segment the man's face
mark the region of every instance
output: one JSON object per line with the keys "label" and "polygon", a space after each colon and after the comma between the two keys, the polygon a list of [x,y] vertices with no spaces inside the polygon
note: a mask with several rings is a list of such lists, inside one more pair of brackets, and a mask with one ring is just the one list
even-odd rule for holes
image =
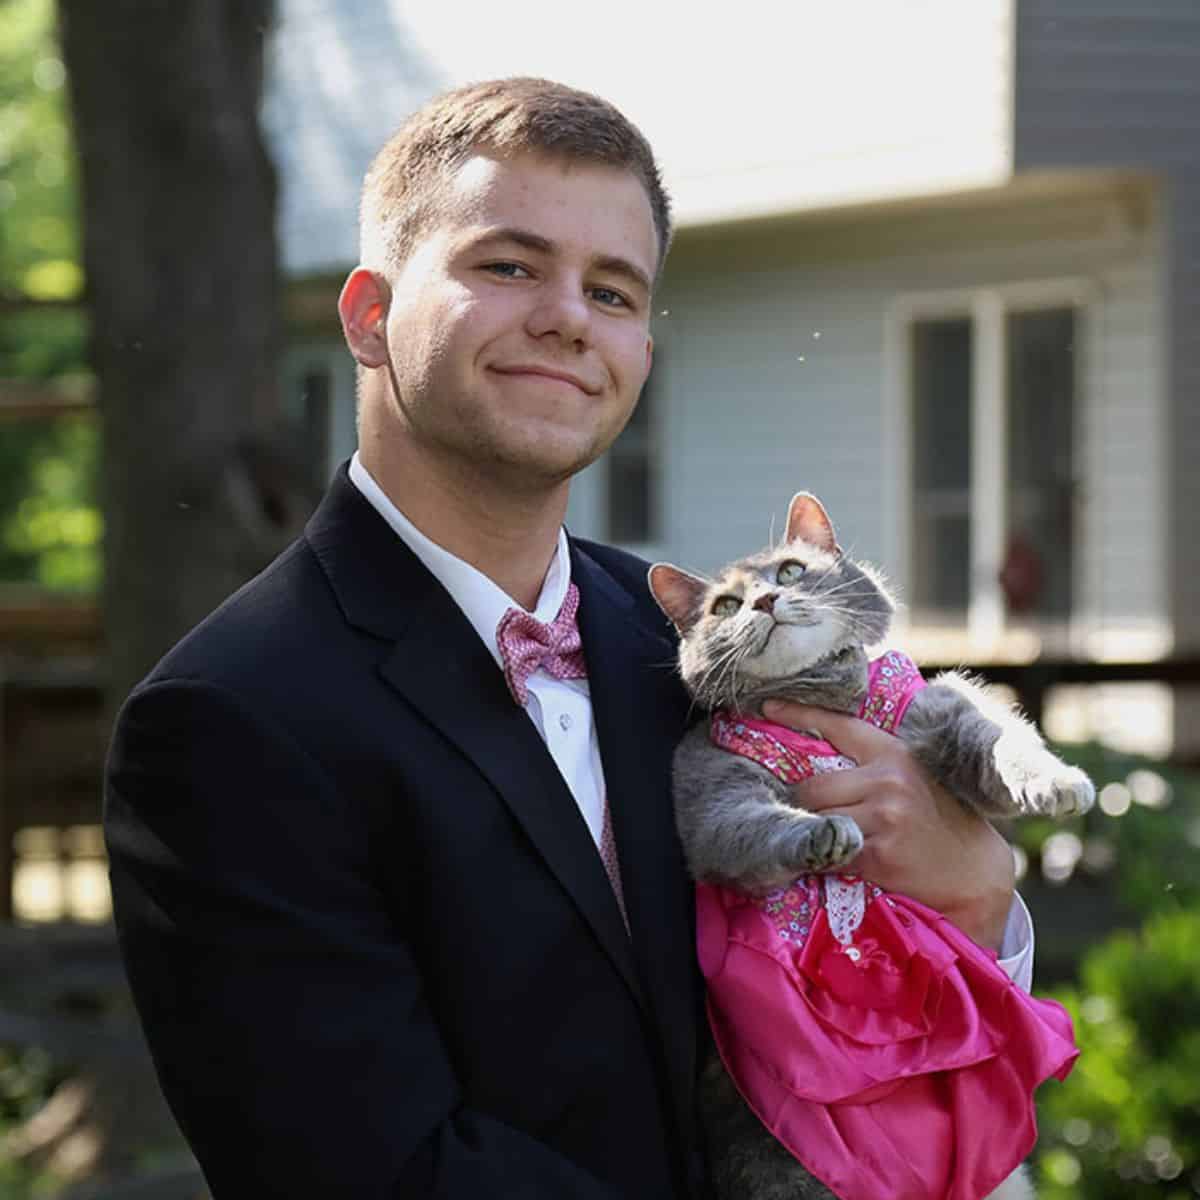
{"label": "man's face", "polygon": [[526,156],[500,160],[480,154],[467,161],[451,180],[441,220],[421,237],[394,277],[386,327],[393,395],[381,396],[389,417],[428,454],[458,468],[467,466],[515,490],[543,488],[569,478],[607,449],[628,420],[649,370],[652,349],[647,325],[658,250],[649,201],[639,180],[625,169]]}

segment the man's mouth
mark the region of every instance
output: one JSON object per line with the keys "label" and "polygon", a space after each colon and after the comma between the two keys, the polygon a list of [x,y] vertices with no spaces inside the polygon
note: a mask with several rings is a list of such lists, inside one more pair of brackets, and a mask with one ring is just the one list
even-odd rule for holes
{"label": "man's mouth", "polygon": [[509,376],[538,377],[569,384],[588,395],[597,395],[600,389],[591,386],[580,377],[568,371],[536,364],[521,364],[519,365],[491,368],[497,373]]}

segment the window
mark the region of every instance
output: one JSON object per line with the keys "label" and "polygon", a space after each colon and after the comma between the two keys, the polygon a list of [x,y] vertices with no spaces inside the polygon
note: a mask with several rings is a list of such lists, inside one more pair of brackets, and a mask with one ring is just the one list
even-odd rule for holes
{"label": "window", "polygon": [[63,829],[47,826],[21,828],[13,838],[14,861],[11,898],[14,918],[21,923],[57,922],[66,919],[90,923],[103,923],[111,920],[112,907],[101,826],[72,826]]}
{"label": "window", "polygon": [[658,534],[658,475],[657,468],[655,379],[660,371],[656,365],[644,386],[641,397],[629,422],[607,454],[607,541],[627,546],[644,546],[654,542]]}
{"label": "window", "polygon": [[285,353],[283,367],[285,411],[302,447],[305,467],[314,485],[323,490],[337,465],[352,453],[356,443],[354,364],[343,344],[315,342],[296,345]]}
{"label": "window", "polygon": [[[1008,476],[1006,522],[1007,528],[1006,564],[1010,578],[1008,593],[1009,608],[1045,619],[1067,619],[1072,609],[1072,567],[1074,552],[1075,459],[1073,429],[1075,402],[1074,357],[1076,314],[1072,308],[1010,313],[1007,319]],[[1017,556],[1027,556],[1027,566],[1022,568]]]}
{"label": "window", "polygon": [[1075,509],[1077,377],[1074,353],[1082,318],[1080,299],[1066,286],[1031,296],[1018,290],[981,292],[958,298],[913,298],[903,316],[909,422],[909,596],[916,622],[925,626],[966,626],[973,639],[989,640],[1015,624],[1064,629],[1072,613],[1076,550]]}
{"label": "window", "polygon": [[332,416],[332,375],[328,366],[312,367],[304,373],[301,385],[300,400],[302,407],[301,421],[310,472],[314,483],[322,487],[326,482],[330,452],[329,448]]}
{"label": "window", "polygon": [[971,423],[972,329],[968,318],[916,322],[912,329],[913,483],[913,557],[910,593],[914,607],[927,615],[940,615],[944,619],[967,610],[970,557],[971,475],[970,465]]}

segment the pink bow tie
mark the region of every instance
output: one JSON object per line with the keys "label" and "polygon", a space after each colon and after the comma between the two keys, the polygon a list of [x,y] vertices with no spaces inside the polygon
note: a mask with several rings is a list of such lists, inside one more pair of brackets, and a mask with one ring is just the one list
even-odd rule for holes
{"label": "pink bow tie", "polygon": [[510,607],[497,626],[497,641],[510,691],[517,703],[524,707],[528,699],[527,680],[539,667],[556,679],[581,679],[587,675],[576,618],[579,602],[578,588],[571,583],[557,617],[549,624],[541,622],[522,610]]}

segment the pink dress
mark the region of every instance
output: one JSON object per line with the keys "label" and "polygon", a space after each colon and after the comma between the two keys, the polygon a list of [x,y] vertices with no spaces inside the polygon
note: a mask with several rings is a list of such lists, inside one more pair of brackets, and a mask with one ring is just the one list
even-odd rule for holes
{"label": "pink dress", "polygon": [[[709,1019],[720,1056],[741,1094],[770,1131],[810,1172],[844,1200],[982,1200],[1026,1158],[1036,1141],[1033,1091],[1050,1076],[1065,1078],[1077,1055],[1070,1018],[1060,1004],[1030,997],[999,967],[994,953],[981,948],[933,909],[849,875],[808,875],[765,897],[750,897],[720,886],[697,886],[698,957],[707,982]],[[715,744],[759,761],[786,783],[854,765],[830,745],[767,722],[717,712],[711,724]],[[893,734],[912,696],[925,685],[911,659],[890,651],[871,664],[869,690],[858,715]]]}

